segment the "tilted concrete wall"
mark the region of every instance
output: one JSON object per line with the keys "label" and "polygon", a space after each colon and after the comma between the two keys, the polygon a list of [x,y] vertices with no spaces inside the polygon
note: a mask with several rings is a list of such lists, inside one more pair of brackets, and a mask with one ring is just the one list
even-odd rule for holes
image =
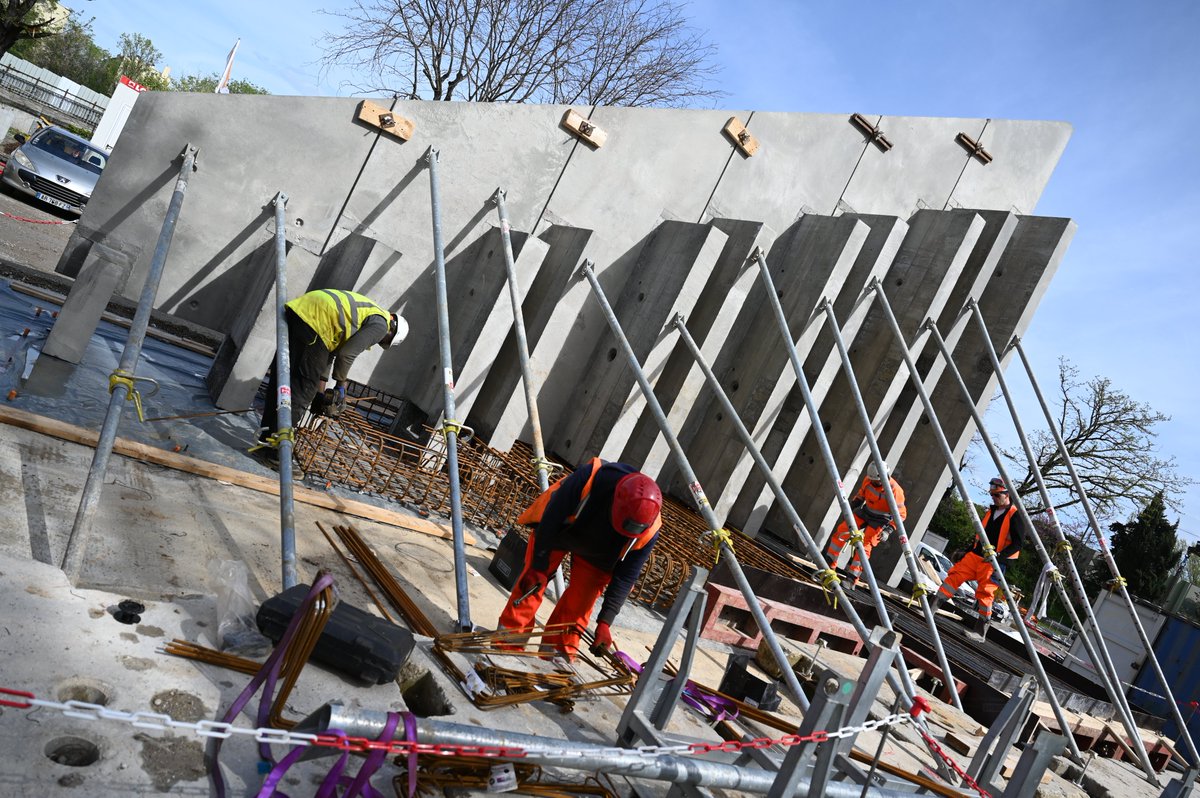
{"label": "tilted concrete wall", "polygon": [[[861,467],[862,435],[846,408],[831,337],[811,315],[816,303],[828,296],[870,380],[875,426],[894,440],[912,439],[912,404],[862,289],[875,276],[914,281],[896,289],[911,331],[927,315],[953,312],[962,273],[986,224],[977,210],[1029,217],[1071,133],[1065,123],[868,116],[894,145],[885,153],[843,115],[583,107],[576,109],[607,134],[605,146],[592,148],[559,127],[566,107],[379,101],[416,125],[412,140],[402,142],[355,121],[358,99],[148,93],[140,99],[58,267],[75,276],[95,245],[132,266],[115,290],[136,300],[149,264],[185,142],[200,148],[156,308],[228,336],[208,384],[222,407],[243,407],[272,359],[272,197],[287,193],[289,294],[327,285],[352,286],[407,317],[410,337],[385,353],[375,348],[357,361],[353,377],[410,400],[428,421],[441,413],[441,371],[437,344],[429,150],[436,149],[454,364],[465,419],[498,449],[529,436],[494,206],[494,190],[505,189],[547,450],[575,461],[597,454],[640,462],[680,495],[676,467],[616,346],[578,265],[593,260],[599,281],[622,319],[710,496],[734,526],[779,525],[764,491],[668,322],[680,312],[711,363],[756,371],[740,381],[750,425],[763,442],[807,522],[822,527],[832,500],[830,478],[812,457],[811,431],[753,265],[744,261],[757,245],[767,252],[824,419],[834,421],[842,477]],[[757,154],[746,158],[720,131],[736,114],[762,144]],[[954,140],[960,132],[980,141],[994,159],[985,165]],[[1014,274],[1033,253],[1013,254],[996,242]],[[1041,293],[1031,292],[1023,311],[1032,314]],[[957,421],[948,431],[957,442],[966,428]]]}

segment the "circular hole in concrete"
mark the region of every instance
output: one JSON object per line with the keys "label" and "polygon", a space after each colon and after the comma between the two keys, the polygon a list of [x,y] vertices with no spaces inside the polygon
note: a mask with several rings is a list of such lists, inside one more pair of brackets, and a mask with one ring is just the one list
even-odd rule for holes
{"label": "circular hole in concrete", "polygon": [[109,685],[95,680],[83,679],[72,679],[59,684],[56,692],[57,700],[61,702],[76,701],[103,706],[107,706],[111,700],[112,689]]}
{"label": "circular hole in concrete", "polygon": [[644,301],[645,297],[645,293],[643,292],[638,294],[638,300],[636,300],[640,302]]}
{"label": "circular hole in concrete", "polygon": [[607,359],[610,363],[616,358],[617,352],[616,348],[611,348],[607,354]]}
{"label": "circular hole in concrete", "polygon": [[414,714],[420,717],[427,717],[453,714],[455,710],[445,693],[429,671],[424,671],[423,675],[417,678],[402,689],[402,696],[409,710]]}
{"label": "circular hole in concrete", "polygon": [[57,764],[73,767],[87,767],[98,761],[100,757],[99,748],[92,742],[83,738],[71,736],[63,736],[50,741],[44,749],[45,756]]}
{"label": "circular hole in concrete", "polygon": [[739,389],[740,385],[739,381],[734,380],[731,384],[731,392],[735,392]]}
{"label": "circular hole in concrete", "polygon": [[300,227],[304,226],[304,220],[301,218],[297,218],[295,221],[295,226]]}
{"label": "circular hole in concrete", "polygon": [[724,416],[723,417],[723,413],[717,413],[716,416],[716,420],[718,421],[722,421]]}
{"label": "circular hole in concrete", "polygon": [[196,722],[204,718],[209,714],[206,710],[202,701],[199,697],[183,691],[173,689],[157,693],[151,698],[150,705],[154,712],[168,715],[177,721],[188,722]]}

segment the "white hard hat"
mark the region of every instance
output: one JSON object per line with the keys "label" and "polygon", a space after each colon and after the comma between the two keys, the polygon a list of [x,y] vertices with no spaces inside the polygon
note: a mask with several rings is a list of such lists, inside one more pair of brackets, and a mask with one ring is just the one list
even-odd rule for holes
{"label": "white hard hat", "polygon": [[[874,460],[873,459],[867,464],[866,474],[868,478],[874,481],[882,481],[878,468],[877,468]],[[885,471],[890,472],[890,467],[885,461],[883,464]]]}

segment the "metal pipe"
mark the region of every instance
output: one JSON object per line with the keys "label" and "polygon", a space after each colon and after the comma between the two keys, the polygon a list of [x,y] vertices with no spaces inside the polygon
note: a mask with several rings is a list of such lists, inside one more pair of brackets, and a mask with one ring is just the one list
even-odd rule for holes
{"label": "metal pipe", "polygon": [[294,444],[291,393],[290,352],[285,311],[287,299],[286,266],[286,222],[285,213],[288,197],[280,191],[273,201],[275,214],[276,296],[276,319],[277,431],[288,431],[278,439],[282,583],[285,591],[298,583],[296,561],[295,524],[293,493],[293,450]]}
{"label": "metal pipe", "polygon": [[[537,482],[541,491],[545,492],[549,487],[549,462],[546,458],[537,400],[537,388],[530,364],[527,337],[523,319],[522,300],[511,242],[511,229],[506,206],[506,193],[499,187],[493,197],[498,212],[510,301],[512,307],[514,336],[519,359],[522,381],[530,424]],[[554,571],[553,582],[557,596],[561,596],[565,587],[560,567]]]}
{"label": "metal pipe", "polygon": [[189,142],[182,151],[182,163],[144,283],[142,293],[131,324],[128,338],[117,369],[110,377],[110,401],[98,439],[93,460],[86,478],[74,524],[64,550],[62,569],[72,580],[82,571],[90,530],[98,507],[106,470],[116,437],[124,404],[129,395],[153,306],[191,174],[196,168],[197,149]]}
{"label": "metal pipe", "polygon": [[[745,767],[671,753],[652,753],[455,723],[429,718],[416,718],[416,742],[427,745],[493,749],[503,747],[522,750],[521,761],[547,766],[591,772],[597,771],[691,786],[767,794],[777,776],[777,772],[754,767]],[[383,731],[388,715],[383,712],[334,704],[324,706],[300,724],[296,730],[305,733],[323,733],[337,729],[350,737],[377,738]],[[851,782],[830,782],[825,785],[824,795],[834,798],[860,798],[863,788]],[[912,798],[914,791],[872,787],[868,794],[882,798]],[[810,782],[806,778],[798,783],[795,795],[807,795]]]}
{"label": "metal pipe", "polygon": [[882,479],[885,495],[914,586],[914,595],[919,594],[919,601],[930,630],[934,649],[953,705],[962,712],[963,708],[937,626],[934,611],[930,605],[925,591],[921,589],[918,580],[919,567],[910,546],[903,517],[892,490],[889,474],[865,405],[844,339],[837,320],[832,302],[826,297],[821,306],[825,314],[839,354],[875,466]]}
{"label": "metal pipe", "polygon": [[443,394],[444,406],[442,427],[446,441],[447,468],[449,479],[452,531],[455,561],[455,576],[457,597],[458,631],[473,631],[470,614],[461,500],[461,490],[458,463],[458,430],[462,427],[456,418],[453,365],[451,350],[443,240],[440,219],[440,200],[437,167],[439,159],[438,151],[430,147],[426,154],[426,161],[429,168],[436,288],[437,311],[440,359],[443,371]]}
{"label": "metal pipe", "polygon": [[809,702],[794,672],[790,666],[780,643],[741,567],[732,548],[721,533],[721,527],[703,491],[702,487],[666,417],[617,318],[595,274],[592,261],[585,261],[581,271],[589,283],[611,330],[625,354],[651,411],[676,460],[682,474],[686,479],[698,508],[710,528],[710,533],[724,556],[754,618],[783,674],[785,685],[792,698],[803,709],[808,710]]}
{"label": "metal pipe", "polygon": [[[1140,640],[1165,694],[1164,698],[1172,713],[1173,719],[1183,734],[1193,765],[1200,764],[1200,754],[1183,718],[1176,701],[1131,597],[1126,588],[1118,567],[1107,544],[1103,529],[1098,520],[1082,482],[1073,464],[1073,460],[1059,431],[1053,415],[1043,395],[1033,370],[1019,339],[1014,337],[1012,344],[1020,358],[1070,476],[1075,490],[1091,526],[1095,531],[1102,554],[1111,574],[1115,578]],[[1092,620],[1097,635],[1101,635],[1099,626],[1092,614]]]}
{"label": "metal pipe", "polygon": [[[757,262],[766,293],[787,351],[810,421],[810,428],[817,439],[825,465],[833,484],[842,516],[850,528],[856,528],[857,524],[844,491],[838,470],[813,397],[781,303],[761,247],[752,256]],[[802,538],[816,564],[831,574],[828,580],[837,593],[848,615],[854,613],[852,620],[864,643],[869,641],[869,632],[854,611],[851,603],[847,600],[834,570],[835,563],[826,564],[822,551],[806,531]],[[891,632],[894,628],[861,540],[856,540],[854,546],[863,568],[863,572],[882,624]],[[918,694],[901,654],[898,658],[900,679],[906,699],[910,702]],[[949,687],[953,692],[953,681]]]}
{"label": "metal pipe", "polygon": [[[1085,615],[1097,632],[1097,640],[1092,640],[1087,627],[1080,618],[1057,574],[1051,574],[1053,584],[1074,625],[1078,629],[1085,648],[1102,681],[1105,690],[1117,708],[1131,741],[1141,739],[1117,677],[1115,668],[1091,609],[1083,584],[1068,551],[1066,560],[1073,587],[1085,611]],[[973,299],[969,299],[967,305],[978,327],[1004,399],[1037,486],[1039,497],[1051,521],[1050,525],[1059,543],[1068,543],[1060,525],[1034,452],[1024,429],[1007,383],[999,357],[992,343],[989,330],[978,303]],[[1017,501],[1018,509],[1026,523],[1043,563],[1053,567],[1053,562],[1033,524],[1023,502]],[[1143,745],[1135,745],[1140,765],[1148,780],[1158,786],[1159,781]],[[1009,483],[1010,496],[1016,498],[1015,485]],[[1018,614],[1014,619],[1018,623],[1023,622]]]}
{"label": "metal pipe", "polygon": [[[1003,592],[1013,618],[1018,621],[1015,625],[1025,646],[1037,679],[1045,694],[1060,729],[1066,733],[1070,729],[1033,642],[1024,623],[1020,622],[1020,612],[980,518],[969,512],[978,538],[986,543],[991,552],[986,558],[993,570],[992,577]],[[918,372],[879,281],[873,281],[873,286],[890,322],[900,350],[908,367],[911,380],[921,399],[933,430],[960,495],[966,499],[970,494]],[[933,320],[929,318],[923,326],[930,334],[947,364],[947,369],[956,377],[978,431],[986,443],[990,445],[990,439],[967,389]],[[1082,764],[1083,756],[1072,736],[1067,734],[1072,759]],[[1002,462],[997,464],[1007,484],[1012,484],[1004,475]],[[1031,525],[1031,534],[1036,534]]]}

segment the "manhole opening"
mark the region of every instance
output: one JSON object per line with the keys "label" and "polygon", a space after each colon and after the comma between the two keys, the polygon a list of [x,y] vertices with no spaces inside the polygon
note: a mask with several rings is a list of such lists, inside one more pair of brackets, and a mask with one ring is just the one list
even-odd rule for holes
{"label": "manhole opening", "polygon": [[73,767],[87,767],[98,761],[100,757],[100,750],[95,744],[86,739],[72,736],[55,738],[47,744],[44,752],[46,757],[57,764]]}
{"label": "manhole opening", "polygon": [[449,715],[455,712],[454,708],[445,693],[430,672],[426,672],[402,690],[402,696],[409,710],[419,717],[427,717]]}
{"label": "manhole opening", "polygon": [[103,706],[107,706],[111,699],[112,688],[101,682],[89,680],[70,680],[59,684],[56,695],[59,702],[76,701]]}

